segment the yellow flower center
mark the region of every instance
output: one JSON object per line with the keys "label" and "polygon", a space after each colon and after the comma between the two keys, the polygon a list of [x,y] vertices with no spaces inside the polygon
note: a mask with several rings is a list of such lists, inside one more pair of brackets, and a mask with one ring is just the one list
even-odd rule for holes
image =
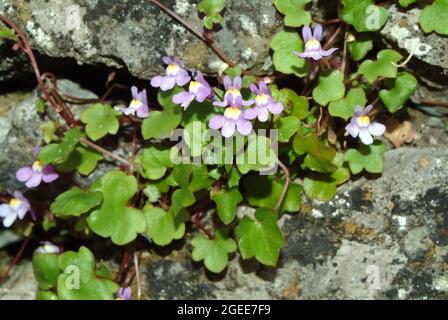
{"label": "yellow flower center", "polygon": [[362,116],[358,118],[358,125],[362,127],[367,127],[370,123],[370,118],[367,116]]}
{"label": "yellow flower center", "polygon": [[201,85],[199,82],[195,81],[191,81],[189,87],[189,91],[193,93],[197,93],[197,92],[199,89]]}
{"label": "yellow flower center", "polygon": [[135,108],[139,107],[142,103],[139,99],[133,99],[130,104],[130,106]]}
{"label": "yellow flower center", "polygon": [[306,46],[305,44],[307,50],[314,50],[319,49],[320,45],[319,41],[313,37],[312,37],[306,42]]}
{"label": "yellow flower center", "polygon": [[268,99],[268,96],[264,93],[261,95],[257,95],[256,99],[255,97],[257,103],[260,104],[266,104]]}
{"label": "yellow flower center", "polygon": [[224,114],[226,118],[235,120],[239,119],[241,112],[242,111],[238,108],[236,107],[230,107],[226,109]]}
{"label": "yellow flower center", "polygon": [[42,167],[39,160],[37,160],[33,163],[32,167],[33,171],[42,171]]}
{"label": "yellow flower center", "polygon": [[9,203],[10,206],[14,209],[18,209],[19,205],[20,207],[21,201],[19,199],[13,198],[12,198]]}
{"label": "yellow flower center", "polygon": [[168,67],[166,69],[167,75],[176,75],[179,69],[180,68],[176,65],[170,64],[172,65],[168,65]]}
{"label": "yellow flower center", "polygon": [[239,90],[235,88],[230,88],[226,93],[226,98],[227,96],[227,95],[231,94],[233,95],[233,99],[235,99],[240,96],[241,96],[241,94]]}

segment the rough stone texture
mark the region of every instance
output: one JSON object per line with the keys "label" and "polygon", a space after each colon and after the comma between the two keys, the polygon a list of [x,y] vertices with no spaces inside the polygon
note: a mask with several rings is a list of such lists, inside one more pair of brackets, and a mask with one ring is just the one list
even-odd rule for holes
{"label": "rough stone texture", "polygon": [[0,82],[9,81],[25,81],[29,80],[32,70],[27,56],[23,53],[17,54],[17,52],[13,51],[12,48],[13,43],[10,41],[5,41],[0,39]]}
{"label": "rough stone texture", "polygon": [[[38,0],[0,0],[0,12],[10,17],[26,31],[35,49],[50,56],[75,58],[79,63],[97,64],[102,63],[115,67],[127,67],[132,74],[142,79],[146,79],[162,71],[161,57],[165,55],[177,55],[188,67],[201,69],[209,73],[215,73],[223,68],[223,63],[206,45],[147,0],[58,0],[54,1]],[[264,74],[272,70],[269,48],[270,39],[281,26],[282,17],[277,14],[272,2],[263,0],[249,1],[227,0],[222,28],[214,33],[214,40],[231,58],[245,68],[252,69],[255,73]],[[198,0],[161,1],[191,23],[196,30],[202,32],[202,21],[198,15],[196,5]],[[81,17],[78,29],[72,18]]]}
{"label": "rough stone texture", "polygon": [[[440,82],[448,86],[448,37],[441,36],[435,33],[425,34],[421,29],[419,23],[420,9],[416,8],[409,10],[400,10],[396,5],[392,5],[389,9],[389,18],[381,33],[384,38],[390,41],[408,54],[414,53],[414,66],[412,63],[408,66],[414,67],[419,75],[432,81]],[[423,64],[415,64],[415,61],[422,62]]]}
{"label": "rough stone texture", "polygon": [[[360,178],[341,187],[336,197],[328,203],[312,203],[305,206],[304,212],[294,216],[285,215],[280,221],[286,240],[278,269],[262,267],[255,261],[244,261],[233,257],[226,272],[220,275],[214,275],[204,272],[202,265],[191,261],[189,249],[174,249],[147,255],[144,260],[142,269],[145,297],[155,299],[315,299],[448,299],[447,255],[448,251],[448,186],[446,176],[448,150],[432,148],[421,149],[404,148],[387,152],[385,156],[385,172],[377,179]],[[244,214],[251,214],[251,210],[244,210]],[[379,282],[373,281],[378,274]]]}
{"label": "rough stone texture", "polygon": [[37,284],[34,278],[31,262],[25,262],[15,266],[14,271],[5,283],[1,285],[0,290],[0,300],[34,300],[37,289]]}

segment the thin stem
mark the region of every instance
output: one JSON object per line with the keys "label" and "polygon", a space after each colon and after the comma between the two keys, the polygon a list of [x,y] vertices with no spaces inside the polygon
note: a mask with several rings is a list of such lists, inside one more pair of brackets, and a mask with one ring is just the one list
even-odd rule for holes
{"label": "thin stem", "polygon": [[327,50],[332,47],[337,38],[342,31],[343,29],[343,24],[341,24],[333,34],[324,46],[323,50]]}
{"label": "thin stem", "polygon": [[314,17],[313,21],[316,23],[324,25],[332,24],[336,24],[341,22],[341,19],[337,18],[328,20],[324,20],[316,19]]}
{"label": "thin stem", "polygon": [[4,275],[0,278],[0,284],[4,282],[9,276],[11,271],[20,259],[25,249],[29,242],[30,238],[26,238],[23,242],[18,252],[11,262],[10,263],[8,268]]}
{"label": "thin stem", "polygon": [[139,260],[137,257],[137,253],[134,251],[133,259],[134,261],[135,274],[137,289],[137,299],[140,300],[141,300],[141,291],[142,293],[141,287],[141,283],[139,269]]}
{"label": "thin stem", "polygon": [[415,97],[412,97],[412,100],[417,103],[420,104],[424,104],[433,106],[437,106],[448,107],[448,101],[437,100],[427,99],[423,99]]}
{"label": "thin stem", "polygon": [[195,30],[189,23],[159,1],[157,0],[148,0],[152,3],[158,7],[180,23],[187,29],[197,37],[204,42],[225,62],[231,67],[235,67],[236,65],[228,56],[227,54],[218,47],[216,45],[214,41],[205,37],[200,33]]}
{"label": "thin stem", "polygon": [[79,140],[83,143],[95,150],[103,154],[104,155],[114,159],[122,163],[128,167],[131,168],[133,167],[132,163],[125,159],[119,156],[118,156],[107,150],[98,145],[83,137]]}
{"label": "thin stem", "polygon": [[290,174],[289,170],[285,164],[278,159],[277,158],[278,164],[284,172],[285,176],[285,184],[284,186],[281,194],[274,209],[278,213],[280,209],[286,196],[289,187],[290,181]]}

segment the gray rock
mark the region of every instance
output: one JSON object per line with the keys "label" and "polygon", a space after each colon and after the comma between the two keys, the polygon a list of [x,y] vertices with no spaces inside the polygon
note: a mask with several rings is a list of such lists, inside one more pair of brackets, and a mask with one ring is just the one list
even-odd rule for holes
{"label": "gray rock", "polygon": [[[404,148],[390,151],[385,154],[385,170],[382,176],[375,179],[361,178],[343,185],[333,200],[326,203],[313,202],[310,209],[297,215],[281,217],[280,224],[286,239],[286,246],[282,251],[278,268],[261,267],[256,261],[244,261],[234,255],[224,274],[215,275],[204,272],[202,264],[193,263],[190,256],[190,248],[186,249],[179,244],[170,250],[146,255],[141,270],[143,277],[145,297],[153,299],[366,299],[448,299],[448,278],[446,271],[448,247],[448,212],[446,208],[448,202],[447,165],[448,150],[431,148],[421,149]],[[244,214],[251,214],[243,208]]]}
{"label": "gray rock", "polygon": [[15,266],[12,273],[5,283],[1,285],[0,290],[0,300],[34,300],[37,289],[37,284],[34,278],[32,266],[30,262],[25,261]]}
{"label": "gray rock", "polygon": [[31,78],[32,72],[31,66],[28,60],[28,57],[23,53],[18,53],[12,50],[13,42],[0,39],[0,57],[3,57],[0,61],[0,82],[11,81],[27,81]]}
{"label": "gray rock", "polygon": [[[165,55],[178,56],[190,68],[197,68],[213,74],[223,69],[223,62],[202,42],[158,8],[145,0],[80,0],[58,1],[34,0],[0,0],[0,12],[13,19],[28,35],[33,47],[40,52],[53,57],[73,57],[80,63],[96,64],[101,63],[118,68],[127,67],[132,74],[142,79],[146,79],[163,71],[161,57]],[[241,66],[252,70],[258,74],[265,74],[272,71],[269,48],[270,39],[281,26],[282,19],[277,13],[271,1],[246,1],[228,0],[226,4],[222,28],[213,34],[216,44]],[[199,0],[177,0],[175,1],[162,1],[190,23],[197,31],[202,32],[202,22],[198,15],[196,5]]]}

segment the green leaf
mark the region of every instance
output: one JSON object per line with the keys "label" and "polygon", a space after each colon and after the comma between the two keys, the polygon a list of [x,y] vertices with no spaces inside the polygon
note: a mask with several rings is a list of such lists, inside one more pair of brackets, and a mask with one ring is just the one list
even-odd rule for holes
{"label": "green leaf", "polygon": [[19,39],[17,35],[16,35],[14,30],[9,28],[5,26],[2,26],[0,29],[0,38],[16,41],[20,40]]}
{"label": "green leaf", "polygon": [[284,143],[288,142],[291,138],[297,131],[300,125],[300,120],[297,118],[293,116],[289,116],[285,117],[280,117],[277,123],[278,131],[278,136],[279,142],[284,142]]}
{"label": "green leaf", "polygon": [[160,199],[161,195],[161,193],[158,188],[157,185],[152,184],[148,184],[143,190],[144,194],[148,197],[148,201],[151,203],[155,203]]}
{"label": "green leaf", "polygon": [[36,300],[59,300],[58,296],[52,292],[50,291],[45,291],[39,290],[36,294]]}
{"label": "green leaf", "polygon": [[52,142],[56,131],[60,124],[54,121],[50,120],[41,125],[41,127],[44,133],[44,141],[48,144]]}
{"label": "green leaf", "polygon": [[305,136],[300,136],[302,135],[297,134],[293,142],[293,148],[295,152],[299,155],[307,154],[319,160],[319,161],[331,163],[334,159],[336,155],[336,151],[334,148],[327,146],[321,141],[319,139],[315,134],[309,134]]}
{"label": "green leaf", "polygon": [[307,98],[303,96],[299,96],[296,92],[290,89],[286,88],[279,90],[274,84],[271,88],[271,94],[274,99],[279,102],[282,103],[285,108],[285,112],[295,117],[300,120],[305,119],[309,114],[309,104]]}
{"label": "green leaf", "polygon": [[343,8],[341,14],[344,21],[354,26],[357,32],[361,32],[376,31],[382,28],[386,21],[387,21],[388,13],[386,9],[380,6],[376,6],[374,0],[342,0]]}
{"label": "green leaf", "polygon": [[350,118],[354,115],[356,106],[360,105],[360,106],[364,107],[367,101],[365,93],[362,88],[354,88],[349,91],[346,97],[340,100],[333,102],[329,103],[329,112],[331,116],[343,118],[344,120],[348,120]]}
{"label": "green leaf", "polygon": [[176,239],[177,240],[183,238],[185,231],[185,222],[188,221],[189,217],[188,213],[184,210],[183,210],[175,216],[171,210],[167,212],[160,208],[156,207],[145,207],[144,212],[146,217],[147,227],[147,234],[157,245],[162,246],[167,245]]}
{"label": "green leaf", "polygon": [[209,176],[207,168],[205,165],[193,164],[191,170],[191,176],[188,188],[190,191],[195,192],[199,191],[199,190],[208,188],[213,185],[214,182],[212,178]]}
{"label": "green leaf", "polygon": [[356,40],[348,44],[349,52],[350,50],[351,58],[355,61],[359,61],[363,59],[367,54],[369,51],[373,49],[373,42],[372,37],[368,34],[361,34]]}
{"label": "green leaf", "polygon": [[75,187],[59,195],[56,199],[51,205],[51,209],[54,214],[58,216],[78,216],[82,214],[87,212],[101,203],[102,199],[102,195],[101,192],[92,192],[84,191],[77,187]]}
{"label": "green leaf", "polygon": [[[250,205],[252,206],[270,209],[274,209],[280,197],[285,183],[284,179],[279,181],[273,179],[269,179],[267,176],[255,175],[251,175],[244,179],[243,182],[245,190],[245,198]],[[288,188],[288,190],[282,205],[280,208],[280,213],[289,212],[299,212],[301,205],[301,197],[302,187],[298,184],[291,182]]]}
{"label": "green leaf", "polygon": [[49,289],[57,286],[57,279],[61,272],[59,265],[58,258],[58,254],[42,253],[35,253],[32,260],[33,272],[35,278],[39,285],[39,288],[43,290],[49,290]]}
{"label": "green leaf", "polygon": [[294,51],[303,52],[304,48],[304,45],[302,40],[296,32],[288,31],[280,31],[272,38],[270,46],[274,52],[273,57],[273,62],[276,70],[285,74],[293,74],[299,77],[307,76],[309,68],[305,60],[297,56],[293,53]]}
{"label": "green leaf", "polygon": [[229,189],[233,188],[234,187],[238,187],[242,175],[236,167],[232,167],[232,168],[229,174],[228,185]]}
{"label": "green leaf", "polygon": [[189,189],[185,188],[182,188],[177,190],[172,194],[172,198],[171,200],[172,204],[172,208],[171,209],[175,217],[182,208],[186,208],[194,204],[196,200],[193,194]]}
{"label": "green leaf", "polygon": [[207,136],[207,126],[205,122],[199,121],[190,121],[184,128],[183,134],[184,138],[184,142],[188,145],[190,153],[190,157],[200,157],[204,150],[210,139]]}
{"label": "green leaf", "polygon": [[198,5],[198,11],[204,13],[206,16],[204,20],[204,26],[208,29],[212,29],[214,24],[220,23],[222,21],[222,17],[219,13],[224,9],[225,5],[225,0],[201,0],[201,1]]}
{"label": "green leaf", "polygon": [[176,87],[173,90],[165,92],[159,91],[158,96],[158,102],[165,109],[162,111],[151,111],[148,118],[143,121],[142,128],[142,134],[145,140],[153,138],[157,139],[169,137],[182,121],[182,108],[178,105],[172,102],[172,98],[175,94],[181,92],[181,88]]}
{"label": "green leaf", "polygon": [[80,174],[84,175],[88,175],[94,171],[99,161],[103,160],[103,156],[99,153],[95,151],[91,150],[86,147],[82,145],[78,145],[75,149],[63,163],[57,164],[55,166],[56,170],[60,172],[71,172],[77,170]]}
{"label": "green leaf", "polygon": [[399,110],[404,104],[415,92],[417,88],[417,81],[415,77],[411,74],[407,72],[404,72],[395,79],[394,80],[393,89],[389,90],[384,89],[379,92],[379,95],[382,101],[385,105],[389,112],[393,113]]}
{"label": "green leaf", "polygon": [[424,32],[428,33],[434,31],[440,34],[444,35],[448,35],[448,0],[435,0],[432,4],[425,7],[422,11],[419,18],[419,22]]}
{"label": "green leaf", "polygon": [[399,0],[399,4],[404,7],[408,7],[409,5],[414,3],[418,1],[416,0]]}
{"label": "green leaf", "polygon": [[336,101],[344,97],[345,92],[344,79],[344,75],[340,71],[336,70],[332,70],[324,72],[320,75],[319,79],[319,83],[317,87],[313,90],[312,95],[314,100],[322,106],[326,106],[329,102]]}
{"label": "green leaf", "polygon": [[119,127],[119,123],[118,119],[120,115],[120,113],[113,109],[110,105],[97,103],[90,106],[85,110],[81,114],[81,121],[86,124],[85,130],[88,137],[94,141],[96,141],[102,138],[108,134],[115,135],[118,131]]}
{"label": "green leaf", "polygon": [[144,149],[142,154],[139,158],[139,160],[142,165],[142,173],[145,178],[152,180],[157,180],[163,177],[166,173],[167,169],[173,167],[170,156],[170,149],[158,147],[153,145]]}
{"label": "green leaf", "polygon": [[222,189],[216,193],[212,193],[211,198],[216,204],[217,206],[218,215],[223,223],[227,225],[231,223],[236,216],[237,206],[243,199],[241,194],[236,187],[229,190]]}
{"label": "green leaf", "polygon": [[243,152],[239,152],[236,157],[236,163],[238,168],[242,174],[245,174],[252,170],[257,171],[261,171],[268,170],[274,168],[277,162],[277,156],[275,152],[271,147],[271,141],[268,137],[260,135],[253,134],[249,136],[248,144]]}
{"label": "green leaf", "polygon": [[364,76],[371,84],[380,77],[389,78],[395,78],[397,75],[397,67],[392,63],[396,63],[402,59],[402,56],[397,51],[389,49],[381,50],[377,55],[377,61],[365,60],[361,65],[358,72]]}
{"label": "green leaf", "polygon": [[215,232],[215,239],[210,239],[203,235],[196,236],[191,242],[193,247],[192,256],[193,260],[197,262],[204,260],[205,267],[212,272],[219,273],[225,269],[228,263],[228,254],[236,251],[237,247],[235,241],[228,236],[227,230],[220,229]]}
{"label": "green leaf", "polygon": [[279,12],[286,16],[284,20],[286,26],[293,27],[299,27],[303,25],[309,25],[311,22],[311,16],[309,12],[305,8],[306,4],[310,3],[312,0],[275,0],[275,5]]}
{"label": "green leaf", "polygon": [[76,146],[80,140],[81,136],[81,132],[78,128],[74,128],[69,130],[65,133],[63,139],[60,143],[54,143],[47,145],[41,149],[39,155],[39,159],[42,164],[47,164],[52,163],[56,164],[64,162],[69,156]]}
{"label": "green leaf", "polygon": [[59,257],[59,265],[64,272],[58,277],[58,295],[60,299],[67,300],[110,300],[114,299],[114,295],[119,288],[118,284],[110,280],[99,277],[95,272],[95,260],[91,251],[82,245],[78,252],[74,252],[70,251],[63,254]]}
{"label": "green leaf", "polygon": [[92,212],[87,219],[88,226],[97,234],[103,237],[111,237],[112,242],[118,245],[124,245],[134,240],[138,233],[143,233],[146,228],[144,214],[136,208],[128,207],[128,203],[137,191],[137,179],[133,176],[129,176],[120,171],[109,171],[92,185],[91,192],[100,191],[103,195],[103,202],[100,208]]}
{"label": "green leaf", "polygon": [[255,214],[255,220],[245,215],[236,229],[236,232],[239,239],[238,244],[243,259],[249,259],[254,257],[261,263],[270,266],[276,266],[279,256],[280,250],[284,245],[284,239],[280,229],[277,223],[277,216],[272,210],[266,209],[258,209]]}
{"label": "green leaf", "polygon": [[385,145],[381,141],[377,140],[371,145],[362,145],[359,150],[354,149],[350,149],[345,153],[344,160],[348,162],[350,170],[353,174],[357,174],[364,170],[370,173],[381,173],[383,170],[383,155],[385,151]]}

